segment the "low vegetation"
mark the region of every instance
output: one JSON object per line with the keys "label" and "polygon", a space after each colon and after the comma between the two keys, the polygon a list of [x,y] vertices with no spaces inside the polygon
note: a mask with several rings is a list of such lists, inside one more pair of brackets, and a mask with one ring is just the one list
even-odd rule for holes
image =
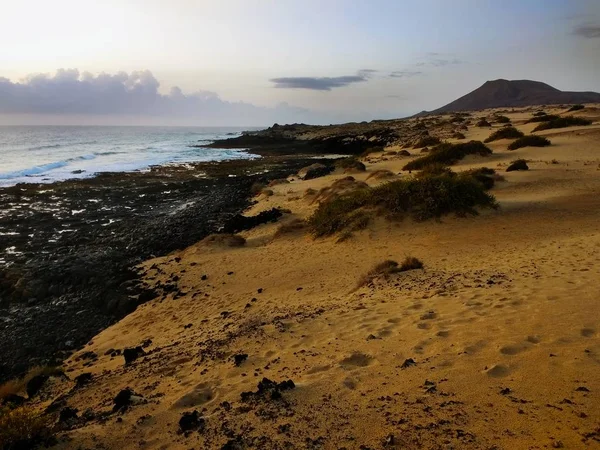
{"label": "low vegetation", "polygon": [[275,233],[274,237],[279,237],[283,235],[291,234],[302,231],[306,229],[307,225],[306,221],[302,219],[297,218],[285,223],[280,225]]}
{"label": "low vegetation", "polygon": [[568,112],[571,112],[581,110],[585,108],[585,106],[581,104],[577,104],[572,106],[568,109]]}
{"label": "low vegetation", "polygon": [[7,406],[0,407],[0,448],[4,450],[23,449],[31,449],[36,448],[39,444],[49,443],[52,435],[51,430],[51,425],[48,417],[41,414],[29,406],[22,406],[13,409]]}
{"label": "low vegetation", "polygon": [[366,180],[373,179],[377,179],[377,180],[393,178],[396,176],[393,172],[387,169],[380,169],[372,172],[367,176]]}
{"label": "low vegetation", "polygon": [[518,138],[524,136],[522,132],[511,126],[507,126],[509,127],[504,127],[497,130],[490,135],[484,142],[487,143],[498,140],[503,139],[513,139]]}
{"label": "low vegetation", "polygon": [[491,127],[491,125],[485,118],[481,118],[476,124],[476,126],[481,127]]}
{"label": "low vegetation", "polygon": [[346,158],[340,159],[335,162],[335,167],[341,169],[345,171],[351,171],[362,172],[366,170],[365,164],[360,161],[355,157]]}
{"label": "low vegetation", "polygon": [[560,118],[560,116],[548,114],[543,113],[545,114],[539,115],[534,114],[534,117],[530,118],[526,123],[535,123],[547,121],[555,120]]}
{"label": "low vegetation", "polygon": [[544,116],[548,114],[544,111],[540,110],[541,111],[537,111],[534,113],[533,114],[534,117]]}
{"label": "low vegetation", "polygon": [[542,147],[551,145],[551,141],[544,137],[536,135],[526,135],[528,136],[523,136],[517,139],[508,145],[508,150],[515,150],[524,147]]}
{"label": "low vegetation", "polygon": [[378,264],[366,274],[359,279],[358,287],[369,285],[377,278],[381,278],[388,279],[393,274],[411,270],[422,269],[424,264],[418,259],[415,257],[409,256],[408,255],[400,266],[396,261],[390,260],[382,261],[384,262]]}
{"label": "low vegetation", "polygon": [[453,133],[452,137],[455,139],[461,140],[466,138],[466,136],[461,132],[458,131]]}
{"label": "low vegetation", "polygon": [[437,175],[421,176],[392,181],[372,188],[359,189],[344,195],[338,196],[320,204],[308,221],[309,228],[313,236],[318,237],[331,235],[343,230],[364,228],[374,215],[384,215],[397,218],[410,217],[417,221],[421,221],[454,213],[459,216],[470,214],[477,214],[476,208],[496,208],[497,204],[493,196],[488,194],[483,184],[473,176],[447,173]]}
{"label": "low vegetation", "polygon": [[27,390],[27,384],[34,378],[38,376],[56,376],[63,373],[59,367],[53,366],[34,366],[23,377],[10,380],[0,385],[0,404],[2,404],[5,399],[11,396],[16,395],[25,394]]}
{"label": "low vegetation", "polygon": [[423,136],[414,144],[413,148],[417,149],[426,147],[431,146],[437,145],[441,143],[440,139],[438,137],[430,136]]}
{"label": "low vegetation", "polygon": [[506,124],[511,122],[511,121],[508,117],[501,115],[499,115],[494,117],[495,122],[501,124]]}
{"label": "low vegetation", "polygon": [[593,122],[585,118],[577,117],[570,116],[568,117],[560,117],[549,121],[543,122],[536,126],[533,131],[540,131],[550,129],[561,128],[573,126],[585,126],[589,125]]}
{"label": "low vegetation", "polygon": [[492,154],[492,150],[479,141],[468,141],[470,142],[453,144],[447,143],[441,144],[433,148],[429,154],[409,162],[403,168],[403,170],[419,170],[429,165],[438,163],[448,165],[454,164],[468,155],[474,155],[487,156]]}
{"label": "low vegetation", "polygon": [[506,170],[506,172],[516,171],[520,171],[529,170],[529,168],[525,159],[518,159],[516,160],[511,162],[511,163]]}

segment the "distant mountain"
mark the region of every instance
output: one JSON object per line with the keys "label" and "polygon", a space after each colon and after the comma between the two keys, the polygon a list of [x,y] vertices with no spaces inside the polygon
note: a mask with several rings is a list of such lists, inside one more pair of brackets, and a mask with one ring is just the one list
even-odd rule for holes
{"label": "distant mountain", "polygon": [[424,111],[417,115],[435,114],[453,111],[461,111],[480,110],[489,108],[508,107],[518,107],[549,104],[598,103],[600,103],[600,93],[592,92],[573,92],[561,91],[547,84],[541,82],[528,80],[509,80],[500,79],[486,82],[479,88],[440,108],[433,111]]}

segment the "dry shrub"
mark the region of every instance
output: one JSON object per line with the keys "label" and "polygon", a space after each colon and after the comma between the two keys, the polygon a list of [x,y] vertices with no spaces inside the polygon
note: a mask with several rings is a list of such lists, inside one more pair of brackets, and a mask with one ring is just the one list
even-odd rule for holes
{"label": "dry shrub", "polygon": [[246,243],[246,239],[238,234],[221,233],[212,234],[203,239],[201,243],[211,246],[236,247],[243,247]]}
{"label": "dry shrub", "polygon": [[262,195],[266,197],[269,197],[274,195],[274,191],[270,189],[264,189],[259,193]]}
{"label": "dry shrub", "polygon": [[423,136],[416,141],[413,147],[413,148],[417,149],[429,146],[432,146],[440,144],[441,142],[439,137],[429,136]]}
{"label": "dry shrub", "polygon": [[321,189],[313,195],[312,203],[328,201],[343,194],[359,189],[368,188],[367,184],[361,181],[356,181],[354,177],[348,176],[343,178],[339,179],[332,183],[332,185]]}
{"label": "dry shrub", "polygon": [[4,450],[23,449],[32,449],[43,443],[49,442],[52,435],[50,429],[51,424],[49,418],[41,414],[29,406],[24,406],[13,409],[4,406],[0,410],[0,448]]}
{"label": "dry shrub", "polygon": [[522,132],[515,128],[511,126],[507,126],[499,129],[494,132],[486,139],[483,141],[486,143],[502,139],[514,139],[519,138],[525,136]]}
{"label": "dry shrub", "polygon": [[371,179],[372,178],[377,180],[382,179],[387,179],[392,178],[396,176],[392,171],[385,169],[382,169],[374,171],[367,176],[367,180]]}
{"label": "dry shrub", "polygon": [[454,139],[461,140],[466,138],[466,136],[461,132],[458,131],[454,132],[452,136]]}
{"label": "dry shrub", "polygon": [[519,138],[514,141],[508,145],[508,150],[515,150],[520,148],[529,146],[534,147],[542,147],[551,145],[551,141],[544,137],[536,135],[528,135]]}
{"label": "dry shrub", "polygon": [[476,124],[476,126],[481,127],[491,127],[491,125],[485,118],[481,118]]}
{"label": "dry shrub", "polygon": [[279,237],[283,235],[295,233],[296,232],[305,230],[307,226],[306,221],[302,219],[297,218],[292,220],[289,222],[280,225],[275,233],[274,237]]}
{"label": "dry shrub", "polygon": [[507,124],[511,122],[511,121],[508,117],[501,115],[497,115],[499,116],[495,116],[494,119],[496,123]]}
{"label": "dry shrub", "polygon": [[486,193],[483,184],[472,177],[447,174],[418,177],[411,177],[382,184],[375,187],[357,190],[321,203],[308,221],[311,232],[315,237],[331,235],[354,226],[357,212],[372,216],[374,210],[388,216],[409,216],[418,221],[434,218],[453,213],[459,216],[470,214],[477,214],[476,207],[487,208],[497,208],[497,204],[493,196]]}
{"label": "dry shrub", "polygon": [[359,279],[358,286],[359,287],[365,286],[370,284],[377,278],[383,278],[387,280],[392,274],[423,268],[423,263],[415,257],[407,256],[400,266],[396,261],[390,260],[382,261],[384,262],[378,264],[370,271]]}
{"label": "dry shrub", "polygon": [[363,172],[366,170],[366,166],[360,161],[355,157],[348,157],[350,158],[345,158],[335,161],[335,167],[344,170],[344,172]]}
{"label": "dry shrub", "polygon": [[9,396],[24,393],[26,392],[26,387],[29,381],[38,375],[55,376],[63,374],[63,370],[55,366],[35,366],[28,370],[26,375],[21,378],[10,380],[0,385],[0,401]]}
{"label": "dry shrub", "polygon": [[571,112],[581,110],[585,108],[585,106],[581,104],[576,104],[569,108],[567,112]]}
{"label": "dry shrub", "polygon": [[487,156],[492,154],[492,150],[479,141],[471,141],[464,143],[451,144],[447,143],[441,144],[433,148],[429,154],[411,161],[404,166],[402,170],[419,170],[431,164],[438,163],[449,165],[454,164],[468,155],[474,155]]}
{"label": "dry shrub", "polygon": [[545,130],[549,129],[562,128],[573,126],[584,126],[591,125],[592,121],[584,118],[578,117],[568,116],[570,117],[561,117],[549,121],[545,121],[541,123],[533,129],[533,132]]}

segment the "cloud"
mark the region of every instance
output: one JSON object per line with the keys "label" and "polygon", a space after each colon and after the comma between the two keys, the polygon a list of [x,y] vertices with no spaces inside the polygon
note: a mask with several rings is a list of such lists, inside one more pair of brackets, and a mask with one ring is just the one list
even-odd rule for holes
{"label": "cloud", "polygon": [[463,61],[455,58],[451,59],[441,59],[437,58],[430,61],[429,60],[429,64],[435,67],[441,67],[451,65],[455,65],[462,64],[465,62]]}
{"label": "cloud", "polygon": [[0,115],[13,116],[17,115],[56,116],[81,118],[93,116],[120,116],[153,118],[152,123],[156,123],[160,117],[164,123],[217,124],[263,125],[277,121],[282,122],[307,121],[315,118],[311,111],[283,104],[273,108],[262,107],[243,102],[231,102],[221,99],[218,94],[210,91],[200,91],[186,95],[179,87],[173,87],[167,96],[159,92],[160,83],[149,70],[109,74],[103,73],[96,75],[86,72],[81,73],[76,69],[60,69],[54,75],[42,74],[31,75],[18,82],[13,82],[8,79],[0,77]]}
{"label": "cloud", "polygon": [[395,71],[391,72],[389,76],[393,78],[408,78],[418,76],[424,74],[422,73],[424,72],[420,71],[402,70],[404,71]]}
{"label": "cloud", "polygon": [[583,25],[576,27],[573,31],[574,35],[590,39],[600,38],[600,25]]}
{"label": "cloud", "polygon": [[367,81],[370,77],[376,71],[372,69],[363,69],[355,75],[342,76],[338,77],[290,77],[274,78],[269,80],[275,84],[274,88],[291,89],[304,89],[324,91],[329,91],[333,89],[347,86],[354,83],[363,82]]}
{"label": "cloud", "polygon": [[362,69],[358,71],[358,75],[361,76],[368,77],[366,78],[371,77],[378,73],[380,71],[373,69]]}

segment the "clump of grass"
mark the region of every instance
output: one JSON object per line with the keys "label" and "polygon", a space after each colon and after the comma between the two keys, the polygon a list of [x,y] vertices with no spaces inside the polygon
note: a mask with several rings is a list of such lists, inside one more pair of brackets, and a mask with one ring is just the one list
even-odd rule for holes
{"label": "clump of grass", "polygon": [[497,181],[503,180],[502,176],[498,175],[494,169],[483,167],[484,168],[473,169],[459,173],[461,174],[456,175],[465,179],[471,179],[481,184],[482,187],[486,190],[492,189]]}
{"label": "clump of grass", "polygon": [[523,136],[517,139],[508,145],[508,150],[515,150],[520,148],[529,146],[534,147],[542,147],[551,145],[551,141],[544,137],[536,135],[526,135],[528,136]]}
{"label": "clump of grass", "polygon": [[561,128],[573,126],[585,126],[589,125],[593,122],[584,118],[578,117],[574,117],[570,116],[568,117],[562,117],[545,122],[540,123],[539,125],[535,127],[533,131],[540,131],[550,129]]}
{"label": "clump of grass", "polygon": [[453,213],[459,216],[473,215],[477,214],[476,208],[498,208],[494,197],[485,192],[483,185],[472,177],[443,174],[430,176],[409,178],[385,183],[376,187],[358,190],[322,203],[308,220],[310,230],[314,237],[327,236],[356,225],[358,213],[363,221],[375,210],[394,217],[410,216],[417,222]]}
{"label": "clump of grass", "polygon": [[353,176],[347,176],[337,180],[330,185],[321,189],[313,195],[312,203],[327,201],[333,198],[352,191],[359,189],[367,188],[368,186],[365,182],[357,181]]}
{"label": "clump of grass", "polygon": [[413,148],[417,149],[422,148],[429,146],[432,146],[437,145],[441,143],[440,139],[438,137],[430,136],[423,136],[414,144]]}
{"label": "clump of grass", "polygon": [[392,171],[385,169],[379,169],[381,170],[376,170],[369,174],[367,178],[367,180],[372,179],[370,178],[379,179],[386,179],[395,177],[395,175]]}
{"label": "clump of grass", "polygon": [[509,127],[504,127],[497,130],[490,135],[484,142],[487,143],[498,140],[503,139],[513,139],[521,137],[525,135],[520,131],[512,126],[507,126]]}
{"label": "clump of grass", "polygon": [[481,118],[476,124],[476,126],[481,127],[491,127],[491,125],[485,118]]}
{"label": "clump of grass", "polygon": [[302,219],[297,218],[290,221],[291,222],[285,223],[280,225],[275,233],[274,237],[279,237],[283,235],[292,234],[306,229],[307,225],[306,221]]}
{"label": "clump of grass", "polygon": [[451,144],[447,143],[441,144],[433,148],[431,152],[427,155],[411,161],[403,167],[403,170],[419,170],[429,165],[437,163],[448,165],[454,164],[468,155],[476,155],[487,156],[492,154],[492,150],[479,141],[470,141],[466,143]]}
{"label": "clump of grass", "polygon": [[350,158],[345,158],[335,161],[335,167],[342,169],[345,171],[353,171],[362,172],[366,170],[365,164],[360,161],[355,157],[348,157]]}
{"label": "clump of grass", "polygon": [[456,174],[446,165],[439,163],[434,163],[424,167],[416,174],[416,178],[422,178],[434,176],[445,175],[450,175],[452,176]]}
{"label": "clump of grass", "polygon": [[506,124],[511,122],[510,118],[507,117],[502,115],[499,115],[494,117],[495,122],[501,124]]}
{"label": "clump of grass", "polygon": [[239,235],[235,234],[221,233],[216,234],[212,234],[208,236],[202,240],[203,243],[212,246],[237,247],[243,247],[246,243],[246,239]]}
{"label": "clump of grass", "polygon": [[48,417],[42,415],[29,406],[23,406],[12,409],[8,407],[4,407],[0,408],[0,446],[3,450],[24,449],[30,449],[35,448],[42,443],[49,442],[52,435],[50,429],[51,425]]}
{"label": "clump of grass", "polygon": [[397,155],[400,156],[411,156],[410,152],[406,150],[401,150],[397,152]]}
{"label": "clump of grass", "polygon": [[59,367],[53,366],[34,366],[21,378],[16,378],[8,381],[0,385],[0,403],[9,396],[23,394],[26,392],[26,387],[30,380],[39,375],[48,376],[57,376],[63,373]]}
{"label": "clump of grass", "polygon": [[555,120],[560,118],[560,116],[548,114],[543,113],[545,114],[541,115],[535,115],[534,113],[534,117],[530,118],[526,123],[535,123],[547,121]]}
{"label": "clump of grass", "polygon": [[360,277],[357,288],[371,284],[376,278],[381,278],[388,279],[393,274],[411,270],[422,269],[424,264],[418,259],[408,255],[400,266],[395,260],[386,260],[378,264],[366,274]]}
{"label": "clump of grass", "polygon": [[571,112],[581,110],[585,108],[585,106],[581,104],[577,104],[570,107],[567,112]]}
{"label": "clump of grass", "polygon": [[533,114],[534,117],[544,116],[548,114],[544,111],[540,110],[541,111],[537,111],[534,113]]}
{"label": "clump of grass", "polygon": [[466,138],[466,136],[462,133],[457,131],[453,133],[452,137],[455,139],[461,140]]}
{"label": "clump of grass", "polygon": [[270,181],[268,185],[268,187],[272,187],[278,185],[285,184],[289,184],[290,182],[285,178],[281,178],[279,179],[275,179]]}
{"label": "clump of grass", "polygon": [[525,159],[518,159],[511,162],[511,163],[506,170],[506,172],[517,171],[529,170],[529,168]]}

